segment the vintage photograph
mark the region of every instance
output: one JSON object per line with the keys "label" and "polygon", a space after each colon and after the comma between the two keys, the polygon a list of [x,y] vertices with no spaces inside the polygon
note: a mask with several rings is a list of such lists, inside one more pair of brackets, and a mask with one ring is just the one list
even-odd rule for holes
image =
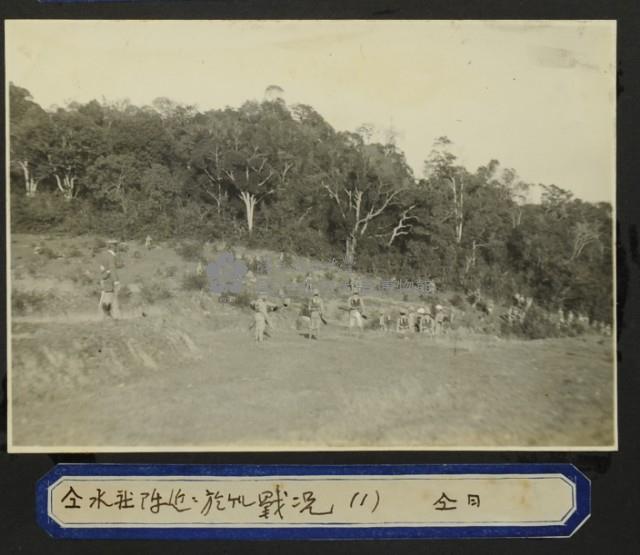
{"label": "vintage photograph", "polygon": [[8,449],[12,452],[436,450],[615,450],[617,446],[615,338],[616,24],[610,21],[261,21],[8,20],[5,24],[6,174],[8,351]]}

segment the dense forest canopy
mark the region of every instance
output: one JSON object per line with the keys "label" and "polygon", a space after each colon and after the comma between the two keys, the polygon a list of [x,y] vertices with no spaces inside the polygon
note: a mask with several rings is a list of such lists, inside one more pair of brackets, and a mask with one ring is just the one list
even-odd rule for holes
{"label": "dense forest canopy", "polygon": [[494,159],[473,171],[458,162],[448,137],[439,137],[425,149],[424,175],[416,177],[390,133],[383,143],[372,141],[368,125],[353,132],[335,131],[310,105],[287,106],[277,94],[262,102],[247,102],[237,109],[201,111],[162,97],[140,108],[127,102],[90,102],[43,110],[25,89],[10,83],[11,226],[14,232],[65,231],[75,233],[105,233],[124,238],[151,236],[226,240],[327,259],[340,256],[360,271],[401,279],[433,279],[441,288],[476,290],[500,300],[520,291],[545,308],[580,311],[599,321],[612,321],[612,207],[607,203],[587,203],[555,185],[542,185],[541,203],[527,203],[527,191],[533,186]]}

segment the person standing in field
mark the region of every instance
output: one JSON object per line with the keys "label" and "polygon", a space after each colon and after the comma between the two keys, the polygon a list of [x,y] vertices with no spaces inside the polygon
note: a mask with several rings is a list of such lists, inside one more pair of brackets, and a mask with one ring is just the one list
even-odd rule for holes
{"label": "person standing in field", "polygon": [[304,280],[304,282],[305,290],[310,291],[312,290],[313,280],[311,275],[308,271],[307,273]]}
{"label": "person standing in field", "polygon": [[350,330],[357,325],[362,334],[364,330],[363,317],[364,305],[357,289],[348,299],[349,317],[349,330]]}
{"label": "person standing in field", "polygon": [[434,335],[441,335],[444,330],[444,322],[445,318],[444,307],[439,304],[435,306],[434,327]]}
{"label": "person standing in field", "polygon": [[114,318],[117,310],[117,303],[116,296],[119,283],[115,268],[113,269],[107,268],[104,264],[100,266],[100,278],[101,294],[99,304],[99,309],[103,318]]}
{"label": "person standing in field", "polygon": [[204,276],[206,272],[202,259],[199,259],[196,268],[195,272],[197,276]]}
{"label": "person standing in field", "polygon": [[407,315],[407,311],[404,309],[400,309],[400,315],[396,322],[396,332],[401,333],[405,333],[410,331],[410,324],[409,319]]}
{"label": "person standing in field", "polygon": [[117,301],[117,295],[120,282],[117,274],[116,253],[114,248],[107,249],[100,265],[100,278],[101,294],[99,304],[99,310],[104,319],[106,317],[113,318],[118,317],[119,313],[119,309]]}
{"label": "person standing in field", "polygon": [[422,333],[425,331],[427,324],[426,316],[426,312],[423,307],[419,307],[417,311],[416,331]]}
{"label": "person standing in field", "polygon": [[385,334],[388,330],[389,315],[383,310],[380,310],[379,319],[379,329]]}
{"label": "person standing in field", "polygon": [[270,324],[267,314],[268,308],[265,295],[261,294],[257,300],[252,303],[252,307],[254,311],[254,322],[252,326],[254,329],[254,337],[257,342],[263,342],[266,329]]}
{"label": "person standing in field", "polygon": [[322,300],[319,295],[319,291],[315,288],[313,295],[309,301],[308,306],[310,317],[310,326],[308,338],[311,339],[318,339],[320,325],[323,321],[324,315],[324,305]]}
{"label": "person standing in field", "polygon": [[414,307],[410,307],[408,311],[408,313],[409,331],[414,332],[416,331],[417,317],[417,315]]}

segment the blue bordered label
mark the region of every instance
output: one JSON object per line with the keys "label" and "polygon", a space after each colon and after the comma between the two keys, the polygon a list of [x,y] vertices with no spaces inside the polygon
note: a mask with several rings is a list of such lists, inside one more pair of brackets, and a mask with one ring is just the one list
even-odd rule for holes
{"label": "blue bordered label", "polygon": [[37,516],[40,526],[55,538],[100,539],[360,539],[459,538],[501,537],[570,537],[590,516],[590,481],[571,464],[443,465],[362,465],[314,466],[62,464],[52,469],[37,484]]}

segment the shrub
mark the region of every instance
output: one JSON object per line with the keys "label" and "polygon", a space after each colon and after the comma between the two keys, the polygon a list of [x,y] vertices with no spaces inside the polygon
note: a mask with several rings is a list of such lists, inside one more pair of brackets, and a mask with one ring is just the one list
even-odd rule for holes
{"label": "shrub", "polygon": [[234,296],[235,300],[234,304],[239,307],[244,308],[250,308],[252,303],[256,299],[246,291],[243,291],[237,294],[229,294]]}
{"label": "shrub", "polygon": [[456,308],[462,309],[465,305],[465,299],[459,294],[455,294],[449,299],[449,303]]}
{"label": "shrub", "polygon": [[196,261],[203,257],[203,244],[196,242],[185,242],[178,245],[175,249],[176,253],[184,259],[188,261]]}
{"label": "shrub", "polygon": [[107,244],[105,240],[101,238],[98,237],[94,239],[93,244],[92,246],[94,250],[101,250],[106,248]]}
{"label": "shrub", "polygon": [[38,251],[38,254],[48,259],[55,259],[59,257],[59,255],[49,247],[47,246],[41,246]]}
{"label": "shrub", "polygon": [[96,238],[93,242],[92,246],[91,247],[91,252],[93,256],[95,256],[101,253],[107,248],[107,244],[104,240],[100,238]]}
{"label": "shrub", "polygon": [[166,277],[174,277],[178,271],[178,267],[174,265],[165,268],[162,274]]}
{"label": "shrub", "polygon": [[73,247],[68,251],[67,256],[70,258],[78,258],[83,256],[83,254],[77,247]]}
{"label": "shrub", "polygon": [[52,294],[33,291],[29,291],[13,290],[11,295],[12,307],[12,311],[16,314],[24,314],[28,312],[37,311],[43,309],[46,302],[52,299]]}
{"label": "shrub", "polygon": [[70,272],[67,276],[70,280],[79,285],[85,286],[95,284],[94,278],[89,274],[79,269]]}
{"label": "shrub", "polygon": [[53,194],[49,194],[44,192],[36,194],[36,197],[28,198],[23,194],[12,194],[10,199],[11,205],[11,228],[13,232],[34,233],[47,232],[61,225],[72,207],[63,199],[61,195]]}
{"label": "shrub", "polygon": [[324,272],[324,276],[326,280],[333,281],[335,278],[335,272],[331,270],[328,270]]}
{"label": "shrub", "polygon": [[536,306],[532,306],[527,313],[523,322],[510,325],[505,320],[501,324],[501,332],[506,335],[515,335],[529,339],[540,339],[560,336],[559,332],[554,322],[549,319],[544,311]]}
{"label": "shrub", "polygon": [[28,263],[26,267],[26,271],[29,276],[31,277],[35,277],[38,275],[38,271],[39,267],[35,264],[31,263]]}
{"label": "shrub", "polygon": [[152,304],[159,301],[168,299],[172,297],[172,293],[165,285],[160,282],[155,281],[149,284],[145,283],[141,286],[140,293],[143,300],[147,303]]}
{"label": "shrub", "polygon": [[208,285],[208,278],[206,274],[188,273],[183,276],[182,283],[182,288],[185,290],[205,290]]}
{"label": "shrub", "polygon": [[124,302],[128,301],[131,297],[132,293],[129,287],[125,285],[121,287],[120,287],[117,292],[117,296],[120,301]]}
{"label": "shrub", "polygon": [[587,329],[582,323],[574,321],[569,328],[568,332],[572,337],[586,333]]}
{"label": "shrub", "polygon": [[285,268],[289,269],[293,268],[294,263],[293,258],[291,254],[287,252],[285,252],[283,256],[282,262],[282,266]]}
{"label": "shrub", "polygon": [[247,264],[247,269],[251,271],[255,275],[264,275],[268,274],[268,270],[266,260],[255,258],[250,260]]}

